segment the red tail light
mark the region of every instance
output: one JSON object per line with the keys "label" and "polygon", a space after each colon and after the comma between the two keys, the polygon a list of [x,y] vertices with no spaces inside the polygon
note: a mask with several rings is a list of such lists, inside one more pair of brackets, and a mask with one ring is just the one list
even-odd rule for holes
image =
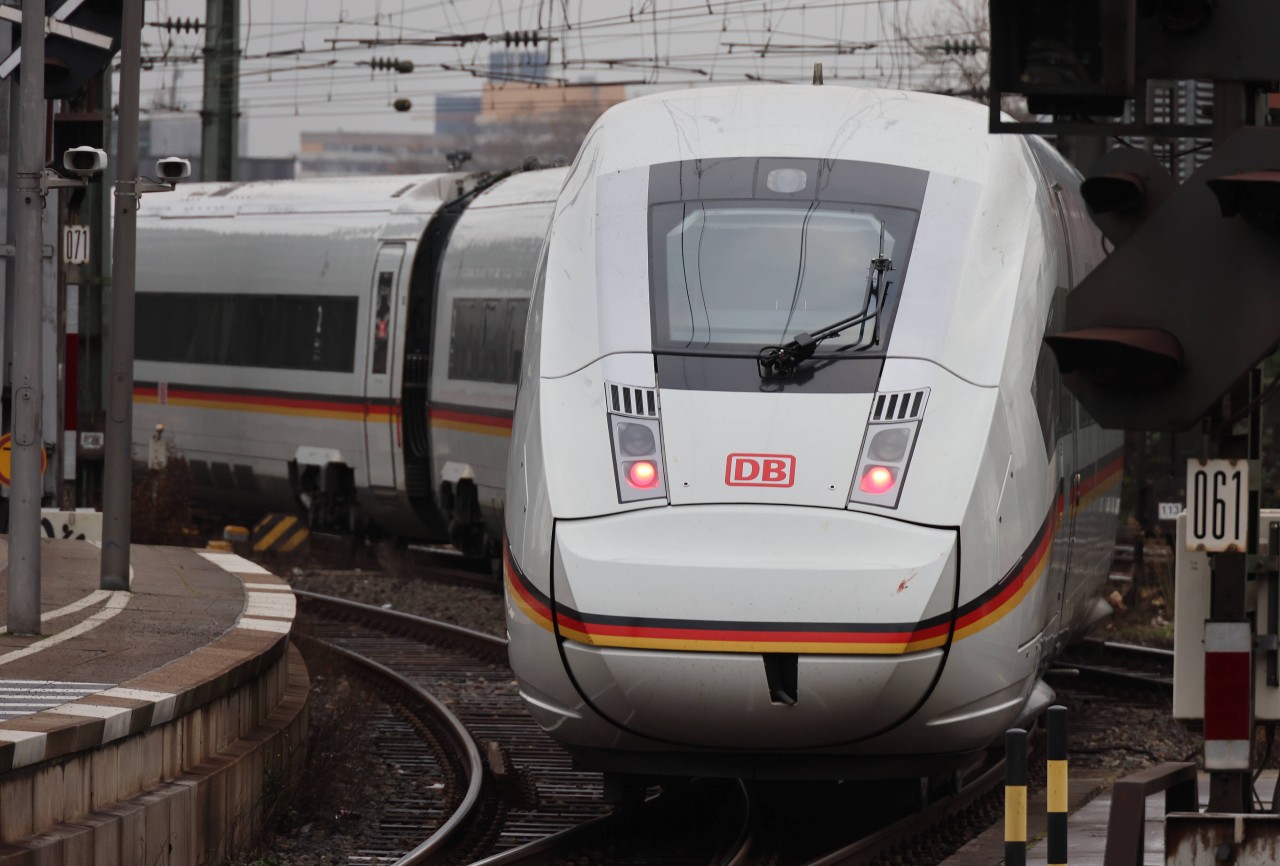
{"label": "red tail light", "polygon": [[896,480],[894,471],[888,467],[872,465],[867,467],[859,483],[859,488],[862,492],[877,495],[885,493],[892,489]]}
{"label": "red tail light", "polygon": [[658,483],[658,473],[656,464],[650,461],[645,460],[631,463],[626,466],[626,475],[629,485],[639,489],[646,489],[655,487]]}

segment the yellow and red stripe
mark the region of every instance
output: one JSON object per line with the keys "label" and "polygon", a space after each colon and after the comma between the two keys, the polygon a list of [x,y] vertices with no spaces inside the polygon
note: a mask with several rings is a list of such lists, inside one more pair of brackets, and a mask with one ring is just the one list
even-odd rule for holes
{"label": "yellow and red stripe", "polygon": [[229,390],[166,385],[162,401],[160,386],[152,383],[135,384],[133,399],[136,404],[163,404],[194,408],[261,413],[355,421],[374,420],[398,420],[401,412],[399,402],[391,400],[368,400],[362,397],[346,398],[299,394],[285,394],[263,391]]}
{"label": "yellow and red stripe", "polygon": [[[157,383],[137,383],[134,389],[134,402],[142,404],[164,404],[196,408],[314,417],[355,421],[400,420],[402,412],[399,400],[369,400],[362,397],[340,397],[260,391],[206,388],[166,385],[163,390]],[[431,405],[428,410],[430,426],[507,437],[511,436],[512,420],[510,412],[499,410],[492,412],[453,406]]]}
{"label": "yellow and red stripe", "polygon": [[430,424],[432,428],[439,428],[479,434],[510,437],[512,430],[512,417],[507,413],[493,414],[484,414],[474,411],[468,411],[460,408],[432,405],[429,411]]}
{"label": "yellow and red stripe", "polygon": [[1118,449],[1100,459],[1096,471],[1086,478],[1082,478],[1079,491],[1079,500],[1073,511],[1083,511],[1116,486],[1121,480],[1123,472],[1123,454]]}
{"label": "yellow and red stripe", "polygon": [[952,639],[962,639],[989,627],[1013,611],[1037,583],[1046,568],[1053,540],[1062,512],[1062,499],[1058,497],[1023,559],[1001,581],[955,611],[910,624],[720,622],[586,614],[562,604],[555,604],[528,581],[508,552],[505,558],[505,581],[513,602],[535,623],[566,638],[592,646],[703,652],[792,652],[814,654],[898,655],[942,646]]}

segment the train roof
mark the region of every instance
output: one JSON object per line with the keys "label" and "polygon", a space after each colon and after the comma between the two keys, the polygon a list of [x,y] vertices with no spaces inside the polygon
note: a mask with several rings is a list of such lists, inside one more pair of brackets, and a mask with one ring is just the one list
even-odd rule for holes
{"label": "train roof", "polygon": [[181,184],[172,192],[147,197],[139,217],[171,217],[227,216],[244,214],[358,212],[377,213],[434,211],[441,202],[457,195],[467,173],[324,178],[272,181]]}
{"label": "train roof", "polygon": [[853,159],[912,167],[979,182],[987,179],[990,155],[1004,151],[1003,137],[989,136],[987,108],[965,100],[932,94],[825,85],[759,85],[695,88],[648,95],[613,106],[601,117],[578,158],[597,175],[635,167],[699,158],[778,156]]}
{"label": "train roof", "polygon": [[513,174],[476,196],[469,209],[489,208],[532,203],[554,203],[563,185],[569,169],[565,167],[526,171]]}

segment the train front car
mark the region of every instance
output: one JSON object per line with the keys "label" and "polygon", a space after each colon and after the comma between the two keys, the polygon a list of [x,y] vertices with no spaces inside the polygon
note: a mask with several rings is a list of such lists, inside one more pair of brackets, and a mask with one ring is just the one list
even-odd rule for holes
{"label": "train front car", "polygon": [[560,195],[535,289],[508,471],[506,589],[512,663],[531,713],[587,767],[622,774],[711,774],[782,778],[922,777],[952,766],[1043,706],[1051,693],[1038,679],[1052,654],[1094,614],[1114,507],[1116,439],[1078,415],[1041,343],[1047,322],[1059,327],[1064,294],[1090,268],[1098,238],[1078,205],[1071,169],[1041,142],[987,135],[985,108],[941,97],[827,87],[762,86],[659,94],[610,109],[589,135]]}

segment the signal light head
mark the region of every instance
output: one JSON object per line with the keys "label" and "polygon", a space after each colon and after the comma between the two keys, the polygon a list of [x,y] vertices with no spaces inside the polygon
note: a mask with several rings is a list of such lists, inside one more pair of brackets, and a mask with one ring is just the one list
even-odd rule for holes
{"label": "signal light head", "polygon": [[884,466],[873,465],[866,468],[859,483],[859,490],[865,493],[876,495],[887,493],[892,489],[896,481],[895,472],[891,469]]}
{"label": "signal light head", "polygon": [[656,465],[652,461],[642,460],[626,464],[625,471],[627,480],[630,485],[639,489],[650,489],[656,487],[658,483],[658,473]]}

